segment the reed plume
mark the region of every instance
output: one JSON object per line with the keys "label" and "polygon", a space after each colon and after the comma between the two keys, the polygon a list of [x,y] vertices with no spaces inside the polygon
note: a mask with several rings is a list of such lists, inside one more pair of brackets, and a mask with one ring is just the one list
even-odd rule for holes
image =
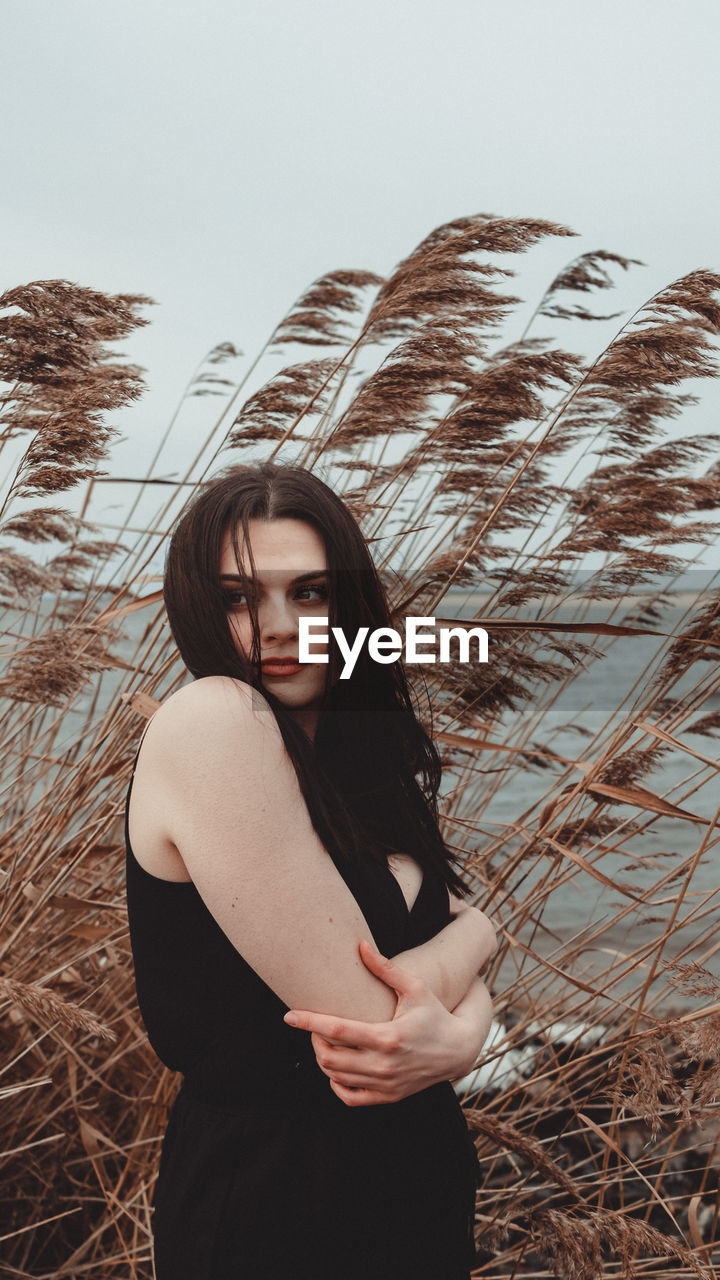
{"label": "reed plume", "polygon": [[[477,1201],[477,1278],[712,1277],[720,1261],[716,1210],[720,1052],[717,891],[707,873],[718,844],[715,801],[720,596],[714,584],[698,593],[677,584],[717,542],[720,483],[718,437],[677,431],[702,379],[717,373],[718,275],[698,270],[667,286],[630,317],[604,300],[638,261],[605,251],[581,254],[551,280],[533,308],[520,297],[519,256],[571,231],[549,221],[476,215],[439,226],[384,279],[370,272],[329,271],[295,302],[263,348],[287,361],[264,385],[234,382],[235,347],[220,343],[190,379],[186,396],[216,401],[227,461],[274,458],[315,468],[357,513],[387,587],[399,631],[408,612],[461,628],[481,624],[489,632],[491,661],[408,668],[415,703],[443,756],[442,830],[502,939],[491,973],[497,1019],[477,1071],[460,1083],[483,1174]],[[5,749],[0,992],[6,1002],[4,1143],[10,1221],[3,1240],[14,1276],[150,1277],[150,1204],[165,1116],[177,1084],[152,1055],[135,1005],[123,897],[122,805],[135,746],[147,717],[185,678],[166,629],[154,571],[171,518],[198,480],[197,464],[175,480],[140,477],[163,501],[140,531],[131,497],[119,546],[90,514],[90,490],[113,437],[107,414],[139,393],[139,374],[107,349],[137,323],[141,297],[108,298],[58,281],[4,294],[0,331],[3,442],[20,450],[0,520],[0,588],[10,612],[0,687]],[[578,323],[586,346],[593,320],[617,320],[615,336],[591,357],[572,349]],[[52,495],[86,485],[80,516]]]}

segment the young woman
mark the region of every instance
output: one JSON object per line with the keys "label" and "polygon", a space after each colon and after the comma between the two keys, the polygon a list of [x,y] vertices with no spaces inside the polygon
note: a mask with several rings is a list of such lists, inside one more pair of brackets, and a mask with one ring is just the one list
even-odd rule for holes
{"label": "young woman", "polygon": [[147,727],[128,794],[126,888],[139,1004],[151,1043],[162,1061],[185,1076],[165,1134],[154,1204],[156,1280],[467,1280],[471,1260],[476,1157],[450,1080],[470,1069],[490,1028],[491,1000],[478,974],[496,949],[488,919],[461,900],[465,891],[441,838],[435,810],[441,768],[436,750],[416,719],[401,663],[376,663],[364,649],[348,681],[333,638],[325,652],[327,663],[298,662],[301,617],[325,618],[352,642],[360,626],[390,626],[384,593],[359,529],[342,501],[310,472],[269,465],[234,470],[209,484],[180,520],[170,542],[164,597],[173,635],[194,682],[168,698]]}

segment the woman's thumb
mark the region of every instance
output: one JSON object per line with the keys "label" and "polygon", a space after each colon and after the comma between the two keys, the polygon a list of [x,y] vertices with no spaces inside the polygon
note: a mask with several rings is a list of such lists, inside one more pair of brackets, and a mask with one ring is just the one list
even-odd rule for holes
{"label": "woman's thumb", "polygon": [[364,964],[373,974],[398,993],[410,996],[418,994],[418,987],[423,985],[420,980],[380,953],[374,943],[364,940],[360,944],[360,955]]}

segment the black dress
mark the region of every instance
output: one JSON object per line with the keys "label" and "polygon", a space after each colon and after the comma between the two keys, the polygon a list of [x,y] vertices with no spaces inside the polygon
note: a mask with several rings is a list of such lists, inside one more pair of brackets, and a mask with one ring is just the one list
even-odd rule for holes
{"label": "black dress", "polygon": [[[477,1161],[462,1111],[449,1082],[438,1084],[397,1103],[349,1109],[333,1093],[314,1056],[309,1034],[284,1025],[285,1005],[234,948],[205,905],[193,883],[162,880],[141,867],[131,850],[126,819],[128,913],[139,1006],[151,1044],[161,1061],[185,1077],[172,1109],[162,1149],[153,1220],[157,1280],[467,1280],[473,1256],[472,1233]],[[357,868],[338,867],[359,904],[380,951],[389,956],[428,940],[449,921],[448,892],[440,879],[427,872],[411,911],[389,867],[370,860]]]}

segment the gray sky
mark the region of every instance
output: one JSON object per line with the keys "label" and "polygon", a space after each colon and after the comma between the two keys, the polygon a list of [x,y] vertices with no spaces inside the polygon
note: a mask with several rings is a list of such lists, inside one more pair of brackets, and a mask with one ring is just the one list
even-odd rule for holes
{"label": "gray sky", "polygon": [[[624,295],[636,303],[679,274],[702,265],[720,269],[718,169],[720,6],[713,0],[391,0],[130,0],[4,0],[1,153],[3,157],[1,286],[58,276],[110,291],[147,292],[160,304],[129,350],[147,368],[151,391],[121,422],[141,463],[148,458],[192,369],[210,346],[227,338],[252,355],[297,294],[321,272],[343,266],[387,271],[435,225],[477,211],[554,218],[582,233],[582,240],[553,242],[531,280],[538,290],[575,251],[602,247],[645,260]],[[126,446],[116,454],[117,465],[131,466]]]}

